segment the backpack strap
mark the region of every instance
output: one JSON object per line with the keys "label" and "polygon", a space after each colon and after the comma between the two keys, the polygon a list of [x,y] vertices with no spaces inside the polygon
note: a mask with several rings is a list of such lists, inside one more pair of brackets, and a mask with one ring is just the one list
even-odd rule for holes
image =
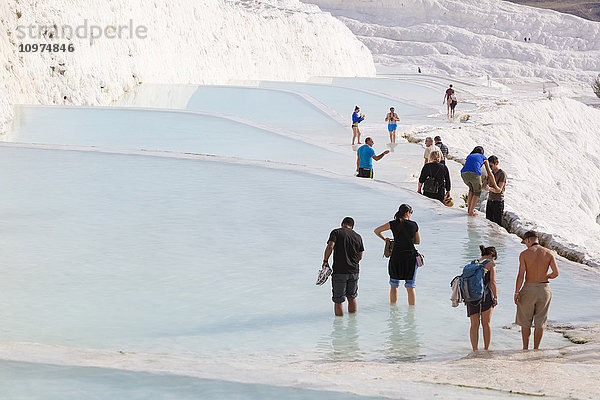
{"label": "backpack strap", "polygon": [[430,170],[429,177],[435,178],[434,179],[437,183],[437,177],[442,170],[441,167],[438,171],[436,175],[433,175],[432,172],[432,168],[431,164],[433,163],[429,163],[430,165]]}
{"label": "backpack strap", "polygon": [[[491,290],[489,287],[489,281],[488,283],[484,285],[484,293],[483,297],[481,301],[482,302],[484,301],[488,292],[492,295]],[[481,263],[482,267],[486,267],[484,266],[492,260],[487,259],[482,262]],[[483,272],[485,272],[489,273],[489,270],[487,270]],[[481,303],[480,305],[480,313],[481,311]]]}

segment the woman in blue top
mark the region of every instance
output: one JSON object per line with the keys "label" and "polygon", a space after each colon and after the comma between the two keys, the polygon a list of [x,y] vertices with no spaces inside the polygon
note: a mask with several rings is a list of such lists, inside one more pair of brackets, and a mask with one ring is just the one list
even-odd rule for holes
{"label": "woman in blue top", "polygon": [[356,144],[355,143],[355,139],[357,138],[358,140],[358,144],[361,144],[360,140],[360,136],[361,134],[359,129],[358,124],[363,121],[365,117],[363,113],[359,115],[360,107],[356,106],[353,114],[352,115],[352,128],[353,134],[352,145]]}
{"label": "woman in blue top", "polygon": [[499,191],[499,189],[496,184],[493,173],[491,171],[488,160],[484,155],[484,149],[480,146],[476,146],[473,150],[470,155],[467,156],[464,167],[461,170],[461,176],[464,182],[469,188],[467,206],[468,204],[468,216],[474,216],[478,214],[474,211],[475,207],[479,200],[481,194],[482,184],[481,170],[482,166],[485,166],[489,180],[490,187],[492,187]]}

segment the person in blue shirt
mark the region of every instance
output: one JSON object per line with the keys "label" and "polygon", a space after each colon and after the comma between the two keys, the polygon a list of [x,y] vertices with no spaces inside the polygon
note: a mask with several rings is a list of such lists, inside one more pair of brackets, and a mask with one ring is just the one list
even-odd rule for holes
{"label": "person in blue shirt", "polygon": [[373,160],[378,161],[384,157],[385,155],[389,153],[389,150],[385,150],[384,152],[379,155],[376,155],[374,150],[372,147],[374,143],[373,138],[367,137],[364,145],[359,148],[357,152],[357,169],[358,177],[369,178],[373,179]]}
{"label": "person in blue shirt", "polygon": [[467,157],[464,166],[461,170],[461,176],[464,182],[469,188],[467,204],[468,206],[468,216],[476,216],[475,207],[481,194],[482,186],[482,175],[481,170],[482,166],[485,166],[487,173],[489,186],[499,191],[492,172],[487,159],[484,155],[484,150],[482,146],[476,146],[471,153]]}
{"label": "person in blue shirt", "polygon": [[355,140],[358,139],[358,144],[361,144],[360,139],[360,137],[361,133],[359,129],[358,124],[364,120],[365,116],[364,114],[359,114],[360,110],[361,109],[357,106],[356,106],[353,114],[352,115],[352,128],[353,134],[352,145],[356,144],[355,143]]}

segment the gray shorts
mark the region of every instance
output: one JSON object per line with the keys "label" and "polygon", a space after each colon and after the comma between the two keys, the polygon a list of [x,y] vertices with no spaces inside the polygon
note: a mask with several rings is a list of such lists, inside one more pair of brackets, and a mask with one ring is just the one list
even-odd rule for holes
{"label": "gray shorts", "polygon": [[359,274],[358,273],[354,274],[331,274],[332,282],[332,299],[334,303],[343,303],[346,297],[351,298],[356,298],[358,294],[358,284]]}

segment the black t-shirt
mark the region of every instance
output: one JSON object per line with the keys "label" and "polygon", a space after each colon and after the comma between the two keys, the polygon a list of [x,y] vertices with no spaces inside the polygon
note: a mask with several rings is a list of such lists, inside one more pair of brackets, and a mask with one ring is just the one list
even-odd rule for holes
{"label": "black t-shirt", "polygon": [[416,259],[416,253],[414,245],[414,240],[418,227],[416,222],[409,220],[394,220],[389,222],[394,238],[394,247],[388,265],[388,271],[391,278],[396,279],[411,280],[414,275]]}
{"label": "black t-shirt", "polygon": [[389,222],[394,238],[394,251],[399,250],[414,250],[414,241],[415,235],[418,230],[418,226],[416,222],[409,220],[394,220]]}
{"label": "black t-shirt", "polygon": [[333,256],[333,274],[354,274],[359,272],[359,262],[360,260],[359,253],[364,251],[363,243],[361,236],[350,228],[342,227],[333,230],[330,234],[328,241],[331,241],[335,243]]}

